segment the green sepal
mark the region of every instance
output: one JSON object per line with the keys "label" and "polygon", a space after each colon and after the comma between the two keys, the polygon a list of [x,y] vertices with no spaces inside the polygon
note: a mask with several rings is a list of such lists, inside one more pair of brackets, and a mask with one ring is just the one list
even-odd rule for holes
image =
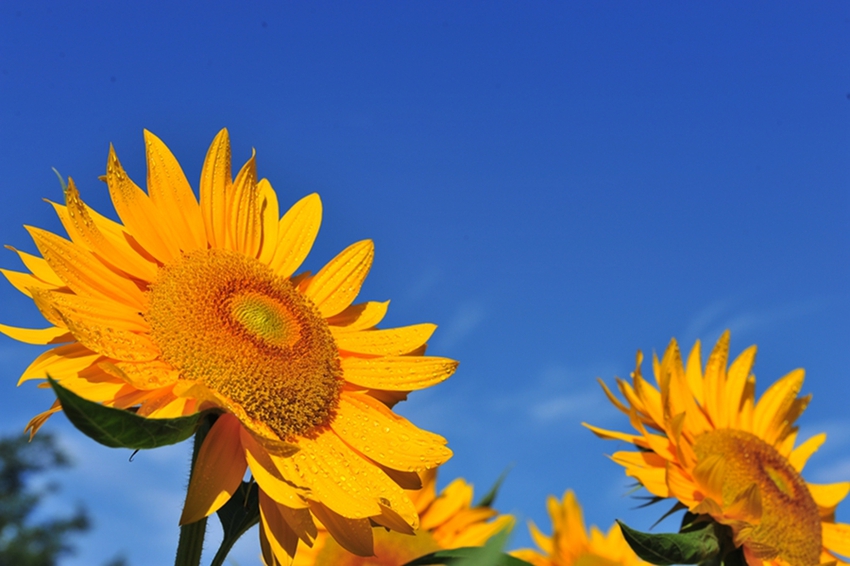
{"label": "green sepal", "polygon": [[641,559],[658,566],[667,566],[675,564],[699,564],[716,562],[721,550],[721,543],[718,531],[718,525],[712,521],[692,523],[678,533],[650,534],[634,530],[618,520],[619,525],[625,539],[634,551]]}
{"label": "green sepal", "polygon": [[189,416],[170,419],[155,419],[142,417],[129,410],[118,409],[85,399],[63,387],[55,380],[49,377],[48,381],[62,406],[63,411],[72,424],[80,431],[100,444],[113,448],[150,449],[182,442],[194,434],[201,418],[213,410],[206,411]]}
{"label": "green sepal", "polygon": [[217,512],[223,531],[223,540],[210,566],[219,566],[223,565],[228,553],[239,538],[252,527],[260,521],[259,500],[259,491],[256,482],[243,482],[231,497]]}
{"label": "green sepal", "polygon": [[467,547],[452,549],[440,550],[418,558],[405,564],[404,566],[425,566],[434,565],[457,566],[532,566],[527,562],[502,552],[506,546],[511,528],[506,528],[490,538],[482,547]]}

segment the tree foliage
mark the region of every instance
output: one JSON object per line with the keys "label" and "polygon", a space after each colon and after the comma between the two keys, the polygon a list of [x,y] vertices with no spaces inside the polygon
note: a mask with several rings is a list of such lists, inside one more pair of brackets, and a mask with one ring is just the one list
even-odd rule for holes
{"label": "tree foliage", "polygon": [[[46,483],[34,488],[32,478],[50,471],[69,467],[69,459],[57,446],[55,440],[50,434],[42,433],[29,442],[27,436],[0,438],[0,566],[55,566],[60,558],[74,552],[70,540],[73,535],[81,534],[90,528],[90,521],[84,508],[80,506],[61,516],[37,519],[36,509],[45,497],[58,489],[54,483]],[[110,563],[111,566],[124,563],[119,559]]]}

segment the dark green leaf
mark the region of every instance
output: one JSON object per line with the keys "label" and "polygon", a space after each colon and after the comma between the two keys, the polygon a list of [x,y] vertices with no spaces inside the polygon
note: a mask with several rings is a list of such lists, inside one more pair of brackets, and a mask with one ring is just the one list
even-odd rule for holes
{"label": "dark green leaf", "polygon": [[256,483],[241,482],[242,484],[224,506],[217,511],[224,533],[222,542],[210,566],[219,566],[223,564],[226,557],[232,547],[239,538],[252,527],[258,523],[260,519],[258,487]]}
{"label": "dark green leaf", "polygon": [[499,551],[494,556],[484,547],[466,547],[456,549],[438,551],[418,558],[406,564],[405,566],[422,566],[435,565],[458,566],[529,566],[529,563]]}
{"label": "dark green leaf", "polygon": [[190,416],[171,419],[150,419],[139,416],[130,411],[108,407],[85,399],[63,387],[56,381],[48,377],[49,382],[62,406],[63,411],[74,426],[92,439],[106,446],[116,448],[149,449],[181,442],[194,434],[200,420],[207,412],[194,414]]}
{"label": "dark green leaf", "polygon": [[685,531],[678,533],[654,534],[643,533],[632,529],[618,520],[625,539],[638,556],[644,560],[658,566],[666,566],[676,564],[698,564],[709,561],[718,556],[721,547],[716,528],[716,524],[712,522],[703,522],[694,524]]}
{"label": "dark green leaf", "polygon": [[529,563],[504,553],[502,549],[506,546],[511,528],[506,528],[490,538],[483,547],[468,547],[438,551],[416,559],[406,564],[405,566],[447,565],[454,566],[529,566]]}

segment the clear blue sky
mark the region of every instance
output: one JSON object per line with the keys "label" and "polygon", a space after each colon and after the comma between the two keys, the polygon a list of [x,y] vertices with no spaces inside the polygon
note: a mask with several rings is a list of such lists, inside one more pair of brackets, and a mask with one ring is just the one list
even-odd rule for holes
{"label": "clear blue sky", "polygon": [[[461,360],[457,374],[440,387],[415,395],[399,409],[416,423],[447,436],[456,455],[441,473],[442,483],[462,474],[483,493],[505,467],[514,466],[496,504],[549,530],[544,497],[574,487],[590,521],[606,527],[617,517],[645,529],[663,509],[637,512],[622,470],[604,456],[620,448],[579,427],[581,420],[624,430],[629,424],[607,404],[594,379],[629,375],[637,349],[662,351],[674,335],[688,348],[697,337],[710,345],[729,327],[735,354],[756,342],[759,391],[790,370],[804,366],[813,401],[802,420],[803,438],[825,429],[829,440],[805,470],[809,481],[850,480],[850,347],[850,6],[845,2],[586,3],[532,2],[145,2],[7,2],[0,7],[0,243],[35,250],[21,224],[60,229],[45,198],[62,199],[52,167],[75,179],[87,203],[112,214],[102,182],[110,141],[137,182],[145,181],[142,128],[151,129],[171,147],[195,186],[208,145],[219,128],[228,127],[239,165],[257,148],[259,172],[277,188],[282,207],[316,190],[325,202],[325,222],[306,267],[314,270],[354,240],[371,237],[377,245],[376,260],[362,297],[392,301],[387,326],[430,321],[440,326],[428,352]],[[135,566],[157,566],[171,562],[187,469],[189,444],[137,455],[100,447],[73,430],[61,415],[48,422],[77,460],[48,512],[86,500],[96,524],[67,566],[90,566],[120,552]],[[4,338],[0,340],[0,432],[20,431],[31,416],[50,405],[50,394],[31,385],[14,388],[19,374],[39,351]],[[40,317],[29,300],[0,284],[0,323],[40,326]],[[234,555],[241,566],[257,564],[257,535],[250,534]],[[523,522],[515,533],[514,546],[530,544]],[[6,251],[0,266],[18,268],[15,254]],[[850,505],[844,504],[837,517],[850,522]]]}

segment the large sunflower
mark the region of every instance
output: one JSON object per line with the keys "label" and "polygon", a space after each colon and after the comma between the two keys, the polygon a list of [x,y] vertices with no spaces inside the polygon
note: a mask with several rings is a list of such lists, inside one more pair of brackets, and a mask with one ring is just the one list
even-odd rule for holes
{"label": "large sunflower", "polygon": [[652,494],[662,498],[673,497],[696,514],[705,514],[730,527],[750,566],[773,565],[809,566],[832,561],[846,565],[838,555],[850,556],[850,525],[835,522],[835,508],[850,493],[850,482],[823,485],[807,483],[800,475],[807,460],[825,440],[826,434],[815,435],[795,448],[798,429],[794,424],[809,402],[810,396],[798,397],[804,378],[803,369],[794,370],[776,382],[756,401],[755,378],[751,374],[757,348],[750,346],[727,367],[730,337],[727,330],[716,344],[703,371],[698,341],[684,364],[677,342],[672,340],[661,361],[652,357],[657,389],[641,377],[641,352],[630,384],[618,377],[617,384],[626,402],[620,400],[602,383],[609,400],[628,416],[638,434],[622,433],[585,425],[602,438],[621,440],[637,446],[639,452],[619,451],[611,457]]}
{"label": "large sunflower", "polygon": [[[88,399],[118,408],[136,407],[138,414],[150,418],[183,416],[212,406],[222,410],[200,450],[180,523],[195,522],[221,507],[238,487],[248,467],[260,488],[261,542],[267,563],[293,556],[299,539],[310,545],[316,535],[315,516],[346,549],[361,555],[372,555],[372,524],[410,533],[419,526],[416,507],[402,487],[418,485],[417,473],[440,465],[452,455],[442,437],[419,429],[389,408],[409,392],[439,383],[454,372],[456,361],[422,355],[435,326],[431,324],[376,330],[387,309],[387,302],[353,303],[372,264],[373,244],[369,239],[349,246],[314,275],[306,272],[293,276],[310,250],[322,219],[320,198],[314,194],[301,199],[280,219],[276,194],[267,180],[257,178],[253,155],[232,180],[228,131],[222,130],[213,141],[202,169],[199,203],[174,156],[158,138],[146,131],[148,194],[131,182],[110,146],[105,178],[120,224],[86,207],[70,179],[63,204],[52,204],[71,240],[37,228],[27,227],[42,257],[18,252],[29,273],[2,270],[12,284],[32,299],[51,326],[36,330],[0,326],[8,336],[33,344],[61,344],[40,355],[25,371],[20,381],[51,376],[64,387]],[[59,406],[34,417],[27,428],[33,434]]]}
{"label": "large sunflower", "polygon": [[300,547],[292,566],[397,566],[437,550],[481,546],[496,534],[512,525],[514,520],[511,515],[501,515],[488,505],[473,506],[473,487],[461,478],[454,479],[440,494],[436,492],[436,470],[432,469],[421,473],[422,489],[407,491],[420,517],[420,528],[412,536],[391,531],[379,527],[375,529],[374,557],[359,557],[348,552],[329,536],[323,526],[319,526],[318,535],[312,548]]}
{"label": "large sunflower", "polygon": [[625,540],[618,525],[614,524],[606,535],[595,526],[591,526],[589,536],[584,523],[582,510],[572,490],[567,490],[561,503],[553,496],[548,497],[547,504],[553,527],[552,536],[545,536],[531,521],[530,532],[540,551],[532,549],[523,549],[511,552],[511,554],[536,566],[648,566],[646,562],[640,560]]}

